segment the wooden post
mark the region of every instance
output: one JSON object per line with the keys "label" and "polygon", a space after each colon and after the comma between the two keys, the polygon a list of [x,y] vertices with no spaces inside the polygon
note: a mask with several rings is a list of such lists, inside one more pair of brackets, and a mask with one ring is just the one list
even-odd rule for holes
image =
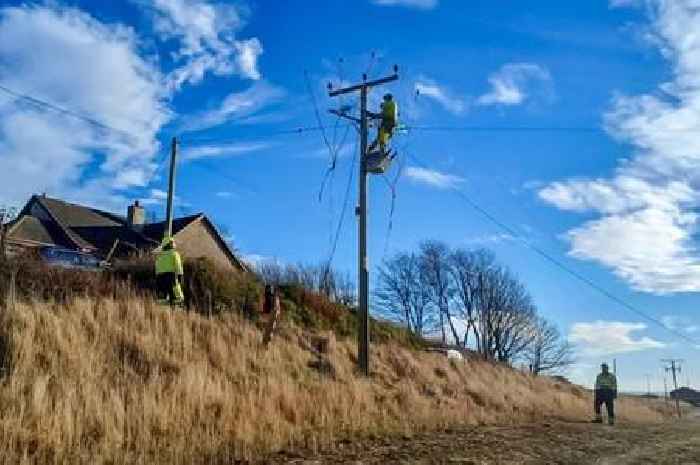
{"label": "wooden post", "polygon": [[266,349],[268,347],[274,334],[281,312],[281,308],[279,294],[277,288],[272,288],[272,286],[266,286],[265,301],[263,311],[268,313],[268,319],[263,338],[263,345]]}

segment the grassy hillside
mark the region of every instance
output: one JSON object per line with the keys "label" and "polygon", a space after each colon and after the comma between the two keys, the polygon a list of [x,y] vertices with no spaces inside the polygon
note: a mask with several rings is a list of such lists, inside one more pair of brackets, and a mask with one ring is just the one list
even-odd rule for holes
{"label": "grassy hillside", "polygon": [[[2,312],[2,352],[5,370],[0,388],[0,447],[3,463],[216,463],[232,457],[249,458],[296,445],[313,448],[326,446],[342,438],[387,433],[410,434],[415,431],[467,424],[509,423],[548,418],[588,419],[591,402],[588,394],[575,387],[521,374],[505,368],[477,362],[451,362],[443,357],[391,344],[377,345],[373,353],[373,376],[367,381],[354,374],[354,341],[330,339],[332,372],[323,374],[307,365],[317,357],[309,351],[309,336],[288,323],[267,351],[261,348],[259,329],[232,313],[213,318],[163,309],[146,300],[135,299],[120,301],[83,299],[71,305],[19,304]],[[648,422],[660,420],[659,414],[630,399],[620,407],[622,421]]]}

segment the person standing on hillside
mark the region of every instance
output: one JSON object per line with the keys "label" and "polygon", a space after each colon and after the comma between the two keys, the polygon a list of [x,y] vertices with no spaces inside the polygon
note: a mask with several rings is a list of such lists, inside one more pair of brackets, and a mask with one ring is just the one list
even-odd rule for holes
{"label": "person standing on hillside", "polygon": [[616,376],[610,372],[607,363],[601,364],[601,373],[597,375],[595,385],[594,407],[595,415],[594,423],[602,423],[601,407],[603,403],[606,405],[608,420],[608,424],[613,425],[615,421],[614,410],[614,401],[617,397],[617,383]]}
{"label": "person standing on hillside", "polygon": [[162,248],[157,257],[155,265],[157,290],[159,299],[162,303],[168,303],[171,305],[178,305],[184,303],[184,296],[181,285],[182,276],[184,275],[182,260],[180,255],[175,248],[175,243],[172,237],[167,236],[163,239]]}

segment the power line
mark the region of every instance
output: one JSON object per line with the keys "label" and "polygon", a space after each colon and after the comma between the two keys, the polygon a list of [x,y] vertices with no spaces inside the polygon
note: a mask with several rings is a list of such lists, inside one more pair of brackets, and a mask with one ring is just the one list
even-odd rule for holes
{"label": "power line", "polygon": [[121,129],[115,128],[96,119],[59,106],[41,99],[17,92],[5,86],[0,84],[0,91],[1,91],[18,99],[23,100],[39,108],[46,109],[81,120],[99,128],[121,134],[134,139],[133,135]]}
{"label": "power line", "polygon": [[[519,242],[539,255],[549,262],[626,309],[651,322],[682,339],[694,345],[700,344],[700,342],[693,339],[680,332],[669,327],[659,320],[649,315],[624,301],[580,273],[570,268],[560,261],[539,247],[533,244],[517,231],[500,220],[480,206],[462,191],[457,189],[452,190],[468,204],[468,205],[490,221],[514,237],[518,238]],[[418,159],[414,155],[407,153],[418,165],[425,169],[429,169],[429,167]]]}
{"label": "power line", "polygon": [[[577,126],[475,126],[403,126],[404,129],[423,131],[467,132],[564,132],[589,133],[606,132],[606,129],[601,127]],[[700,132],[700,129],[681,129],[673,129],[670,128],[661,130],[661,132],[674,133],[691,133]]]}
{"label": "power line", "polygon": [[[285,129],[257,134],[260,137],[269,137],[281,135],[301,134],[303,133],[320,131],[324,129],[322,126],[303,126],[301,127]],[[235,139],[230,137],[208,137],[204,138],[190,138],[178,139],[181,144],[197,144],[218,143],[241,142],[240,138]]]}

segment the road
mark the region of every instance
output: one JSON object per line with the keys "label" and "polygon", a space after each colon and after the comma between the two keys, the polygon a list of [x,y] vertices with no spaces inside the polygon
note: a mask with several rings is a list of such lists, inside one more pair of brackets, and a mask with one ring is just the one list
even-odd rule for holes
{"label": "road", "polygon": [[643,426],[639,425],[619,424],[613,427],[587,423],[561,423],[555,422],[523,426],[480,427],[467,430],[451,431],[406,437],[339,444],[335,451],[313,456],[296,455],[289,453],[281,454],[265,464],[300,464],[309,465],[337,463],[356,464],[459,464],[482,465],[540,465],[544,464],[583,465],[700,465],[700,418],[695,418],[683,421],[672,421],[662,424]]}

